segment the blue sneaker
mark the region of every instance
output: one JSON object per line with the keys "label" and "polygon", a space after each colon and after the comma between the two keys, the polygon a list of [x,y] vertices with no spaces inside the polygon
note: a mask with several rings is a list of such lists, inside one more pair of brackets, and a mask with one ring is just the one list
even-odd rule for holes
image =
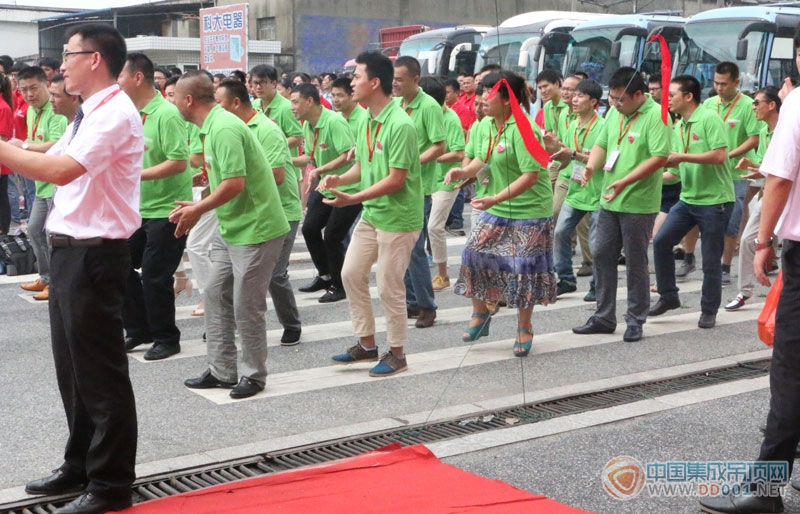
{"label": "blue sneaker", "polygon": [[390,351],[382,355],[380,362],[370,370],[369,375],[373,377],[385,377],[397,374],[407,370],[407,362],[405,356],[398,358]]}
{"label": "blue sneaker", "polygon": [[359,343],[357,343],[351,347],[344,353],[335,355],[332,357],[332,361],[336,364],[349,364],[372,361],[373,362],[378,360],[378,350],[377,346],[371,349],[366,349]]}

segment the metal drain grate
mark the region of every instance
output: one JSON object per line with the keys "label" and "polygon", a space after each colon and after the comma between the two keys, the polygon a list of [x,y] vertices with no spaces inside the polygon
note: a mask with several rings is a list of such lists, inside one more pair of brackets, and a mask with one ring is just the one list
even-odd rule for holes
{"label": "metal drain grate", "polygon": [[[533,423],[557,417],[621,405],[655,397],[732,381],[763,376],[769,373],[770,359],[765,359],[688,375],[538,403],[526,404],[503,410],[486,412],[446,421],[355,436],[224,463],[151,477],[138,481],[133,489],[135,503],[165,497],[234,481],[352,457],[398,442],[404,445],[425,444],[480,432],[500,429],[515,425]],[[0,514],[47,514],[68,501],[66,497],[45,497],[8,504],[0,509]]]}

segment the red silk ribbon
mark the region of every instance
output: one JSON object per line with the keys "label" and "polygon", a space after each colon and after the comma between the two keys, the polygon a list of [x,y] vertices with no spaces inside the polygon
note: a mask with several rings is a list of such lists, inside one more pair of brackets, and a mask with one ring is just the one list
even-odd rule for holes
{"label": "red silk ribbon", "polygon": [[508,92],[512,113],[526,148],[531,155],[541,166],[546,168],[550,160],[550,155],[541,144],[535,135],[531,125],[530,120],[520,105],[511,88],[506,79],[501,79],[493,88],[489,95],[490,100],[494,96],[502,85],[506,86]]}
{"label": "red silk ribbon", "polygon": [[[661,58],[662,95],[668,94],[671,77],[670,78],[672,65],[671,57],[668,45],[663,36],[659,34],[655,34],[649,39],[652,41],[659,41]],[[667,126],[669,117],[668,108],[668,103],[662,100],[661,105],[663,123]]]}

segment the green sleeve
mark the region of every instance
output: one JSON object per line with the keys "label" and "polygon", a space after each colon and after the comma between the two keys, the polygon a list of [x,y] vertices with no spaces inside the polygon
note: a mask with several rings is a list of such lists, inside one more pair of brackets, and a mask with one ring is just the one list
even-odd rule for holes
{"label": "green sleeve", "polygon": [[533,157],[526,147],[521,134],[519,130],[513,130],[513,139],[514,151],[516,156],[520,171],[524,173],[527,172],[540,172],[543,168]]}
{"label": "green sleeve", "polygon": [[464,150],[466,145],[463,130],[461,126],[459,118],[456,116],[455,121],[451,118],[449,123],[446,123],[447,136],[446,143],[446,152],[458,151],[459,150]]}
{"label": "green sleeve", "polygon": [[595,145],[607,150],[608,148],[608,134],[612,127],[611,119],[607,118],[606,117],[606,121],[602,129],[599,133],[595,141]]}
{"label": "green sleeve", "polygon": [[340,155],[349,151],[355,144],[355,140],[347,122],[344,118],[332,117],[330,131],[333,148],[337,155]]}
{"label": "green sleeve", "polygon": [[[302,144],[303,154],[310,156],[311,148],[310,148],[313,144],[313,132],[310,128],[310,124],[304,121],[301,127],[303,133],[303,137],[306,144]],[[282,131],[284,129],[281,127]]]}
{"label": "green sleeve", "polygon": [[287,137],[303,136],[303,131],[298,120],[297,120],[289,109],[281,109],[278,123],[281,129]]}
{"label": "green sleeve", "polygon": [[[233,130],[229,127],[225,130],[221,130],[214,134],[214,138],[208,138],[214,158],[213,166],[220,171],[221,180],[246,176],[246,168],[245,147],[246,141],[243,141],[243,134],[237,130]],[[245,127],[244,128],[249,131],[249,128]]]}
{"label": "green sleeve", "polygon": [[645,130],[647,137],[647,142],[650,156],[668,157],[671,150],[671,139],[672,128],[671,124],[664,125],[659,112],[659,116],[651,115],[648,121],[648,126]]}
{"label": "green sleeve", "polygon": [[187,122],[188,131],[189,153],[192,154],[200,154],[203,152],[202,141],[200,135],[200,130],[198,126],[191,122]]}
{"label": "green sleeve", "polygon": [[189,154],[189,149],[186,141],[183,136],[185,129],[185,122],[175,109],[174,115],[162,116],[159,128],[159,143],[166,159],[175,161],[184,160],[188,160]]}
{"label": "green sleeve", "polygon": [[477,145],[476,141],[478,132],[478,127],[479,123],[477,120],[470,129],[469,134],[469,138],[466,143],[465,150],[465,156],[473,160],[476,156],[476,149]]}
{"label": "green sleeve", "polygon": [[727,132],[724,123],[719,116],[706,116],[704,120],[704,127],[705,135],[709,149],[714,150],[721,148],[727,148],[728,142]]}
{"label": "green sleeve", "polygon": [[423,115],[423,123],[427,134],[427,138],[434,144],[446,140],[446,136],[443,119],[443,114],[440,107],[434,102],[424,108]]}
{"label": "green sleeve", "polygon": [[54,114],[51,118],[49,123],[48,130],[48,134],[51,141],[58,141],[64,133],[68,124],[67,118],[62,115],[56,115]]}
{"label": "green sleeve", "polygon": [[271,168],[287,168],[291,161],[287,139],[278,130],[272,131],[265,130],[266,137],[259,136],[258,139],[262,142],[264,151],[268,162]]}
{"label": "green sleeve", "polygon": [[402,123],[395,126],[391,136],[385,140],[390,141],[387,162],[389,168],[395,168],[407,170],[411,169],[413,165],[419,163],[419,155],[417,147],[415,126],[411,123]]}

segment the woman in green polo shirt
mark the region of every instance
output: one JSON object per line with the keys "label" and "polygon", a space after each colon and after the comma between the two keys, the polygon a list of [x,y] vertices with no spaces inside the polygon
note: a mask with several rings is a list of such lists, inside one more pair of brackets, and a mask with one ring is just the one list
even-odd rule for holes
{"label": "woman in green polo shirt", "polygon": [[[477,157],[466,168],[450,170],[445,182],[473,177],[483,165],[489,163],[491,170],[486,197],[471,200],[473,207],[483,210],[462,254],[462,266],[454,292],[472,299],[474,312],[469,326],[462,337],[467,343],[488,334],[490,315],[487,302],[506,301],[509,308],[519,308],[517,336],[514,346],[514,356],[525,357],[531,350],[533,335],[531,320],[533,307],[538,304],[546,305],[556,300],[556,279],[553,260],[552,190],[548,178],[548,172],[533,157],[526,148],[511,109],[511,101],[506,85],[500,86],[494,97],[488,92],[504,78],[521,105],[528,105],[529,94],[523,78],[510,71],[503,70],[486,76],[483,80],[486,115],[494,119],[486,140],[477,143]],[[535,127],[535,132],[541,144],[541,135]]]}

